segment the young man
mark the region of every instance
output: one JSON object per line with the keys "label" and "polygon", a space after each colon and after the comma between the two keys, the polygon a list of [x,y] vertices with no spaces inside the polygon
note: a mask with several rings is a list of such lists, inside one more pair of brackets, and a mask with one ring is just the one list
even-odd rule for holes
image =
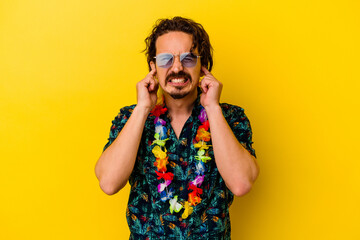
{"label": "young man", "polygon": [[[230,230],[229,207],[233,200],[233,195],[240,196],[249,192],[258,175],[259,170],[252,145],[252,133],[249,121],[242,108],[228,104],[219,104],[222,85],[210,72],[212,67],[212,48],[207,34],[201,25],[189,19],[175,17],[158,21],[149,37],[145,40],[147,44],[146,53],[150,71],[144,79],[137,83],[137,104],[122,108],[112,124],[109,140],[95,168],[96,175],[104,192],[110,195],[117,193],[129,181],[131,188],[127,211],[127,218],[131,233],[130,239],[230,239]],[[161,94],[157,95],[158,87]]]}

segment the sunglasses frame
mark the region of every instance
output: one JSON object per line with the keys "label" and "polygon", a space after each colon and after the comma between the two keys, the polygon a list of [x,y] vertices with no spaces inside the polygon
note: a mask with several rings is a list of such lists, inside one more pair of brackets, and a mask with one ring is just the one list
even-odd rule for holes
{"label": "sunglasses frame", "polygon": [[[190,67],[195,67],[197,63],[198,59],[199,58],[202,56],[198,55],[197,55],[192,52],[184,52],[186,53],[179,54],[173,55],[175,54],[167,53],[161,53],[159,54],[154,57],[152,57],[156,59],[156,63],[160,68],[164,68],[166,69],[172,67],[174,63],[174,60],[176,56],[180,56],[180,61],[183,67],[192,68]],[[172,63],[169,67],[161,66],[158,64],[157,59],[160,55],[171,55],[172,57]],[[192,66],[184,66],[183,62],[182,62],[185,58],[185,57],[190,54],[191,54],[196,57],[196,61],[194,65]]]}

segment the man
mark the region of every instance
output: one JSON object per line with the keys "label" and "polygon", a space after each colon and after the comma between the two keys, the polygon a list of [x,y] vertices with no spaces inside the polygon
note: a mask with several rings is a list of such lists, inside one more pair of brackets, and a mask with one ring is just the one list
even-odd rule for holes
{"label": "man", "polygon": [[[228,209],[232,202],[233,195],[240,196],[246,194],[251,188],[258,175],[258,168],[251,139],[252,135],[250,124],[242,108],[228,104],[219,104],[222,85],[210,72],[212,67],[212,48],[207,34],[201,25],[189,19],[175,17],[171,19],[163,19],[159,21],[146,41],[147,45],[146,53],[150,71],[144,79],[137,83],[137,104],[122,108],[112,124],[109,140],[95,168],[96,175],[104,192],[110,195],[117,193],[129,181],[131,188],[127,211],[127,218],[131,234],[129,239],[230,239],[230,222]],[[157,95],[158,87],[161,94]]]}

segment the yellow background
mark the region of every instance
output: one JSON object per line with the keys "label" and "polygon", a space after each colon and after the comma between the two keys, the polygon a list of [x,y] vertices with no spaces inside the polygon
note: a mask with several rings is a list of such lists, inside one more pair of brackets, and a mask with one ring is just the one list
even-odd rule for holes
{"label": "yellow background", "polygon": [[142,51],[145,46],[144,41],[156,19],[178,15],[191,18],[203,24],[209,35],[214,48],[214,76],[223,83],[222,101],[242,106],[251,121],[254,145],[260,166],[260,175],[251,192],[244,197],[236,198],[231,209],[232,239],[260,240],[317,239],[359,239],[360,207],[359,108],[360,6],[359,1],[304,0],[300,1],[277,0],[273,1],[115,1],[55,0],[4,1],[0,1],[0,144],[1,148],[0,239],[128,239],[129,233],[125,216],[129,187],[115,195],[108,196],[100,190],[93,169],[107,140],[111,122],[122,106],[136,103],[135,84],[147,74],[146,60]]}

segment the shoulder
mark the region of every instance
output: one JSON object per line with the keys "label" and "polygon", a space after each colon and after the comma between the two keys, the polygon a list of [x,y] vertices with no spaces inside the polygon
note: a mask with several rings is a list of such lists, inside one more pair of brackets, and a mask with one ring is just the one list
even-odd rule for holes
{"label": "shoulder", "polygon": [[220,104],[224,117],[228,120],[232,118],[236,117],[240,115],[241,116],[245,116],[244,110],[243,108],[239,106],[226,103],[220,103]]}
{"label": "shoulder", "polygon": [[244,109],[242,107],[235,105],[227,103],[220,103],[220,105],[224,112],[224,110],[237,110],[244,111]]}
{"label": "shoulder", "polygon": [[131,114],[136,105],[132,105],[130,106],[126,106],[120,109],[118,114],[117,114],[112,122],[109,135],[108,141],[106,145],[104,146],[103,151],[105,151],[107,147],[109,147],[116,138],[124,126]]}
{"label": "shoulder", "polygon": [[130,116],[136,106],[136,104],[132,104],[134,105],[126,106],[122,107],[119,111],[118,116],[117,114],[116,118],[120,118],[122,114],[123,115],[130,114]]}
{"label": "shoulder", "polygon": [[118,124],[122,122],[123,121],[127,121],[127,120],[131,115],[133,111],[136,106],[136,104],[132,104],[134,105],[126,106],[122,107],[119,111],[115,118],[112,122],[114,124]]}

